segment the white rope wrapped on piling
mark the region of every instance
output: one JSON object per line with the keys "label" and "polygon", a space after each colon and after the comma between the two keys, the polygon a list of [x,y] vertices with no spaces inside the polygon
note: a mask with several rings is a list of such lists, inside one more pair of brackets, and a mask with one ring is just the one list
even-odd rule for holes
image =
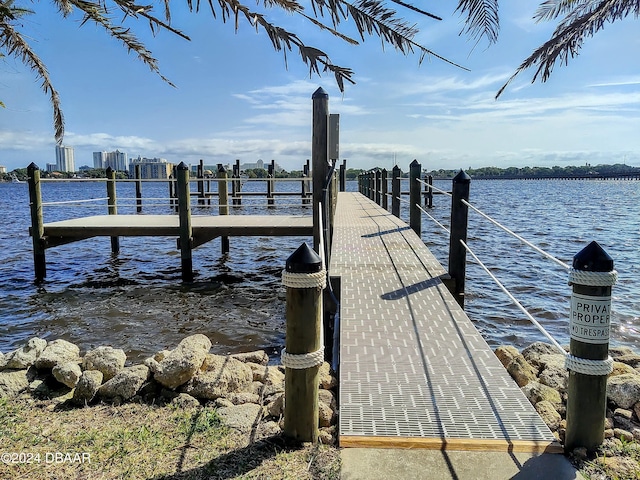
{"label": "white rope wrapped on piling", "polygon": [[577,270],[573,268],[569,268],[569,285],[574,284],[588,286],[611,286],[615,284],[617,280],[618,274],[616,270],[614,270],[607,272],[600,272]]}
{"label": "white rope wrapped on piling", "polygon": [[609,375],[613,370],[613,360],[609,355],[607,359],[601,360],[593,360],[577,357],[569,353],[565,358],[565,368],[581,374],[597,376],[602,376]]}
{"label": "white rope wrapped on piling", "polygon": [[288,272],[285,270],[282,271],[282,282],[286,287],[295,288],[319,288],[323,289],[326,285],[326,272],[324,269],[314,273],[298,273]]}
{"label": "white rope wrapped on piling", "polygon": [[324,361],[324,344],[319,349],[314,352],[303,354],[290,354],[283,348],[281,352],[281,363],[285,368],[298,369],[306,369],[321,365]]}

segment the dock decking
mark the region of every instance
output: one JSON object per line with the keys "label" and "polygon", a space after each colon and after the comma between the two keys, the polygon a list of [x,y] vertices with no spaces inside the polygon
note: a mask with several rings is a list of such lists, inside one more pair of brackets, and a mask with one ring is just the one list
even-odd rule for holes
{"label": "dock decking", "polygon": [[398,447],[448,450],[480,450],[561,453],[562,449],[549,430],[439,278],[445,271],[421,240],[406,224],[358,193],[339,193],[336,212],[329,275],[340,278],[340,395],[339,442],[342,447]]}

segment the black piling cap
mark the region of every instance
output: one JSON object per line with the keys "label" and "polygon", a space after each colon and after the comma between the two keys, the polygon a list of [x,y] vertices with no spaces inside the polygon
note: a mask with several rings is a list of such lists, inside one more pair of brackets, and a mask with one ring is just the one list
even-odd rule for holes
{"label": "black piling cap", "polygon": [[32,171],[39,170],[39,168],[33,161],[27,168],[28,171]]}
{"label": "black piling cap", "polygon": [[611,272],[614,268],[614,261],[597,242],[593,241],[573,257],[573,268],[577,270],[597,272]]}
{"label": "black piling cap", "polygon": [[286,260],[286,271],[292,273],[315,273],[322,270],[322,258],[305,242]]}
{"label": "black piling cap", "polygon": [[218,164],[218,168],[217,172],[220,173],[226,173],[226,170],[223,164]]}
{"label": "black piling cap", "polygon": [[313,93],[312,98],[313,99],[324,98],[328,98],[329,96],[327,92],[321,87],[320,87]]}
{"label": "black piling cap", "polygon": [[178,170],[188,170],[188,166],[183,162],[181,162],[177,167]]}
{"label": "black piling cap", "polygon": [[453,178],[453,182],[456,183],[470,183],[471,179],[471,177],[462,170],[460,170],[460,172]]}
{"label": "black piling cap", "polygon": [[109,166],[105,171],[106,174],[109,175],[114,172],[113,171],[113,170],[111,166]]}

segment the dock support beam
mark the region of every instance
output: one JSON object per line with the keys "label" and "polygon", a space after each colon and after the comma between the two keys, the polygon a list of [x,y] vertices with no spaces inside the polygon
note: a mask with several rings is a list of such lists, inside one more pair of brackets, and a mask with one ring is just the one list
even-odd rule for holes
{"label": "dock support beam", "polygon": [[[116,172],[109,166],[106,171],[107,181],[108,212],[109,215],[117,215],[117,207],[116,184]],[[120,250],[119,243],[119,238],[116,236],[111,236],[111,250],[113,254],[117,254]]]}
{"label": "dock support beam", "polygon": [[467,242],[468,207],[461,200],[469,201],[470,185],[471,178],[462,170],[453,178],[452,193],[451,222],[448,271],[450,280],[447,284],[450,291],[457,301],[460,306],[464,308],[464,299],[466,268],[466,250],[460,241]]}
{"label": "dock support beam", "polygon": [[[318,207],[321,202],[324,202],[323,195],[324,182],[329,171],[328,156],[328,130],[329,108],[329,95],[321,87],[316,90],[312,96],[313,106],[312,129],[312,176],[313,188],[312,192],[313,198],[313,232],[314,248],[316,252],[319,252],[320,240],[322,233],[319,228],[319,215],[322,215]],[[325,209],[328,208],[325,204]]]}
{"label": "dock support beam", "polygon": [[[218,193],[219,211],[219,215],[229,215],[228,188],[227,178],[228,178],[227,172],[223,165],[219,163],[217,172],[218,184]],[[229,236],[221,236],[221,250],[222,254],[226,254],[230,252]]]}
{"label": "dock support beam", "polygon": [[287,260],[282,283],[287,287],[286,296],[286,328],[285,349],[282,354],[282,363],[285,367],[285,389],[284,434],[299,441],[317,443],[319,410],[318,404],[319,376],[319,369],[324,359],[324,349],[322,345],[322,291],[326,283],[326,272],[322,265],[322,259],[304,242]]}
{"label": "dock support beam", "polygon": [[182,280],[186,282],[193,282],[192,249],[192,232],[190,202],[189,175],[189,167],[182,161],[177,168],[177,182],[176,186],[178,198],[178,209],[180,230],[179,243],[179,248],[181,252]]}
{"label": "dock support beam", "polygon": [[414,159],[410,165],[409,178],[410,218],[409,225],[421,239],[421,213],[420,206],[421,202],[420,195],[422,189],[419,181],[421,177],[421,164]]}
{"label": "dock support beam", "polygon": [[[565,441],[565,451],[569,452],[578,447],[585,447],[589,451],[593,451],[604,442],[604,425],[606,413],[606,395],[607,379],[612,370],[613,361],[608,357],[611,310],[611,299],[612,287],[617,277],[611,257],[596,242],[592,242],[575,256],[569,275],[569,282],[572,286],[570,317],[570,355],[566,361],[566,366],[569,370],[567,409],[567,423]],[[598,329],[592,328],[594,324],[584,322],[583,317],[593,318],[595,311],[599,312]],[[580,360],[591,362],[590,368],[585,368]]]}
{"label": "dock support beam", "polygon": [[40,171],[36,164],[32,163],[27,167],[30,202],[31,220],[31,232],[33,247],[34,263],[34,267],[36,282],[41,282],[46,276],[46,263],[45,250],[44,227],[41,192],[40,177]]}

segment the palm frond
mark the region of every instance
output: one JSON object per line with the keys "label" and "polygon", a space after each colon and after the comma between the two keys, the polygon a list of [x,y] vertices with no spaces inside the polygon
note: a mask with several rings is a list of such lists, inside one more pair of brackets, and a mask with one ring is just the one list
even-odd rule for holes
{"label": "palm frond", "polygon": [[550,76],[556,63],[568,64],[569,60],[578,54],[586,37],[591,37],[603,28],[605,24],[624,18],[631,14],[640,15],[640,1],[629,2],[624,0],[605,0],[598,2],[576,2],[576,8],[567,14],[564,20],[558,25],[551,38],[533,52],[528,58],[524,60],[515,72],[499,90],[496,95],[496,99],[501,95],[509,84],[522,72],[537,65],[537,67],[532,79],[533,84],[539,77],[542,82],[546,82]]}
{"label": "palm frond", "polygon": [[64,134],[64,118],[62,113],[60,100],[58,92],[53,86],[47,68],[40,58],[38,57],[25,40],[4,17],[0,17],[0,47],[10,55],[15,57],[31,69],[42,82],[41,86],[44,92],[50,96],[50,100],[52,105],[55,135],[56,142],[61,144]]}
{"label": "palm frond", "polygon": [[574,10],[578,3],[583,4],[588,3],[592,0],[547,0],[540,4],[533,18],[536,22],[547,21],[554,19],[570,11]]}
{"label": "palm frond", "polygon": [[462,15],[466,15],[465,26],[461,33],[466,33],[471,37],[478,40],[485,36],[490,43],[494,43],[497,41],[499,29],[499,9],[498,0],[460,0],[456,9]]}

